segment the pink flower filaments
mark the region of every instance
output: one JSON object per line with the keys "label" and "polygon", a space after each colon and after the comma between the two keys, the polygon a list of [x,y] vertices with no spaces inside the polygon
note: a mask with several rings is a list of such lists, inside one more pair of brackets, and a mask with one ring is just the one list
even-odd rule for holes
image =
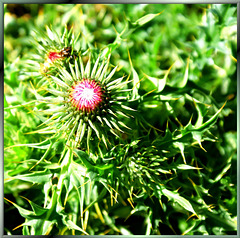
{"label": "pink flower filaments", "polygon": [[51,61],[49,62],[53,62],[58,59],[62,57],[61,56],[59,53],[55,52],[49,52],[47,56],[49,58],[47,59]]}
{"label": "pink flower filaments", "polygon": [[103,94],[102,89],[94,80],[84,79],[83,80],[79,82],[74,86],[73,85],[71,91],[70,95],[70,99],[74,107],[75,106],[78,110],[85,111],[93,111],[102,101],[102,96]]}

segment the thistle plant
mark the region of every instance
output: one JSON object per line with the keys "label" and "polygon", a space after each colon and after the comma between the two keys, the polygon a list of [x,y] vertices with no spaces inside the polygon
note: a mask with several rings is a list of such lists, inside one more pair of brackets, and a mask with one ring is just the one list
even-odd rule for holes
{"label": "thistle plant", "polygon": [[[11,18],[11,6],[3,5],[6,12],[6,48],[4,84],[4,156],[5,230],[5,234],[40,235],[216,235],[236,234],[236,191],[237,146],[236,139],[236,60],[234,55],[236,50],[236,39],[232,25],[236,26],[235,5],[219,4],[199,5],[135,4],[103,5],[86,4],[50,5],[46,4],[38,8],[39,15],[28,20],[33,24],[17,27],[19,40],[14,41],[12,35],[7,32],[11,30],[11,21],[18,21],[16,17]],[[26,26],[26,39],[21,40]],[[30,9],[37,5],[29,4]],[[34,24],[39,27],[32,30]]]}

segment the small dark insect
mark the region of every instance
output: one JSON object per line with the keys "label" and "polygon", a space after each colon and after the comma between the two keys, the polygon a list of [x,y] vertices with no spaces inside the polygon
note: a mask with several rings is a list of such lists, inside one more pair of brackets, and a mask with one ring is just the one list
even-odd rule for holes
{"label": "small dark insect", "polygon": [[65,47],[64,49],[59,52],[59,54],[61,57],[65,57],[70,58],[68,57],[72,58],[72,53],[71,55],[72,51],[72,47]]}

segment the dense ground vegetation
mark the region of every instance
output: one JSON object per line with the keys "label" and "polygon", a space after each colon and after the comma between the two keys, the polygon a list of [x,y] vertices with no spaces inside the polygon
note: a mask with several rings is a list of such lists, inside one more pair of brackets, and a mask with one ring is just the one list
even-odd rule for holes
{"label": "dense ground vegetation", "polygon": [[236,57],[237,41],[237,9],[235,4],[199,4],[193,5],[175,4],[83,4],[46,5],[32,4],[4,4],[4,187],[5,207],[4,228],[7,235],[57,235],[104,235],[232,235],[236,234],[237,218],[237,63]]}

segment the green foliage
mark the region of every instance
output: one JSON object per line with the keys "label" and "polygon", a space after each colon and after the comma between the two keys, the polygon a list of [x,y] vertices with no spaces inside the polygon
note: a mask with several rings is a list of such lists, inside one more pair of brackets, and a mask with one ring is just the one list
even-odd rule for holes
{"label": "green foliage", "polygon": [[[5,233],[15,235],[194,235],[235,235],[237,228],[237,76],[236,51],[237,10],[234,4],[198,4],[194,5],[172,4],[85,4],[67,5],[8,4],[3,6],[5,11],[4,52],[4,175],[5,213]],[[105,104],[93,112],[76,110],[68,99],[74,83],[85,78],[98,81],[104,90]]]}

